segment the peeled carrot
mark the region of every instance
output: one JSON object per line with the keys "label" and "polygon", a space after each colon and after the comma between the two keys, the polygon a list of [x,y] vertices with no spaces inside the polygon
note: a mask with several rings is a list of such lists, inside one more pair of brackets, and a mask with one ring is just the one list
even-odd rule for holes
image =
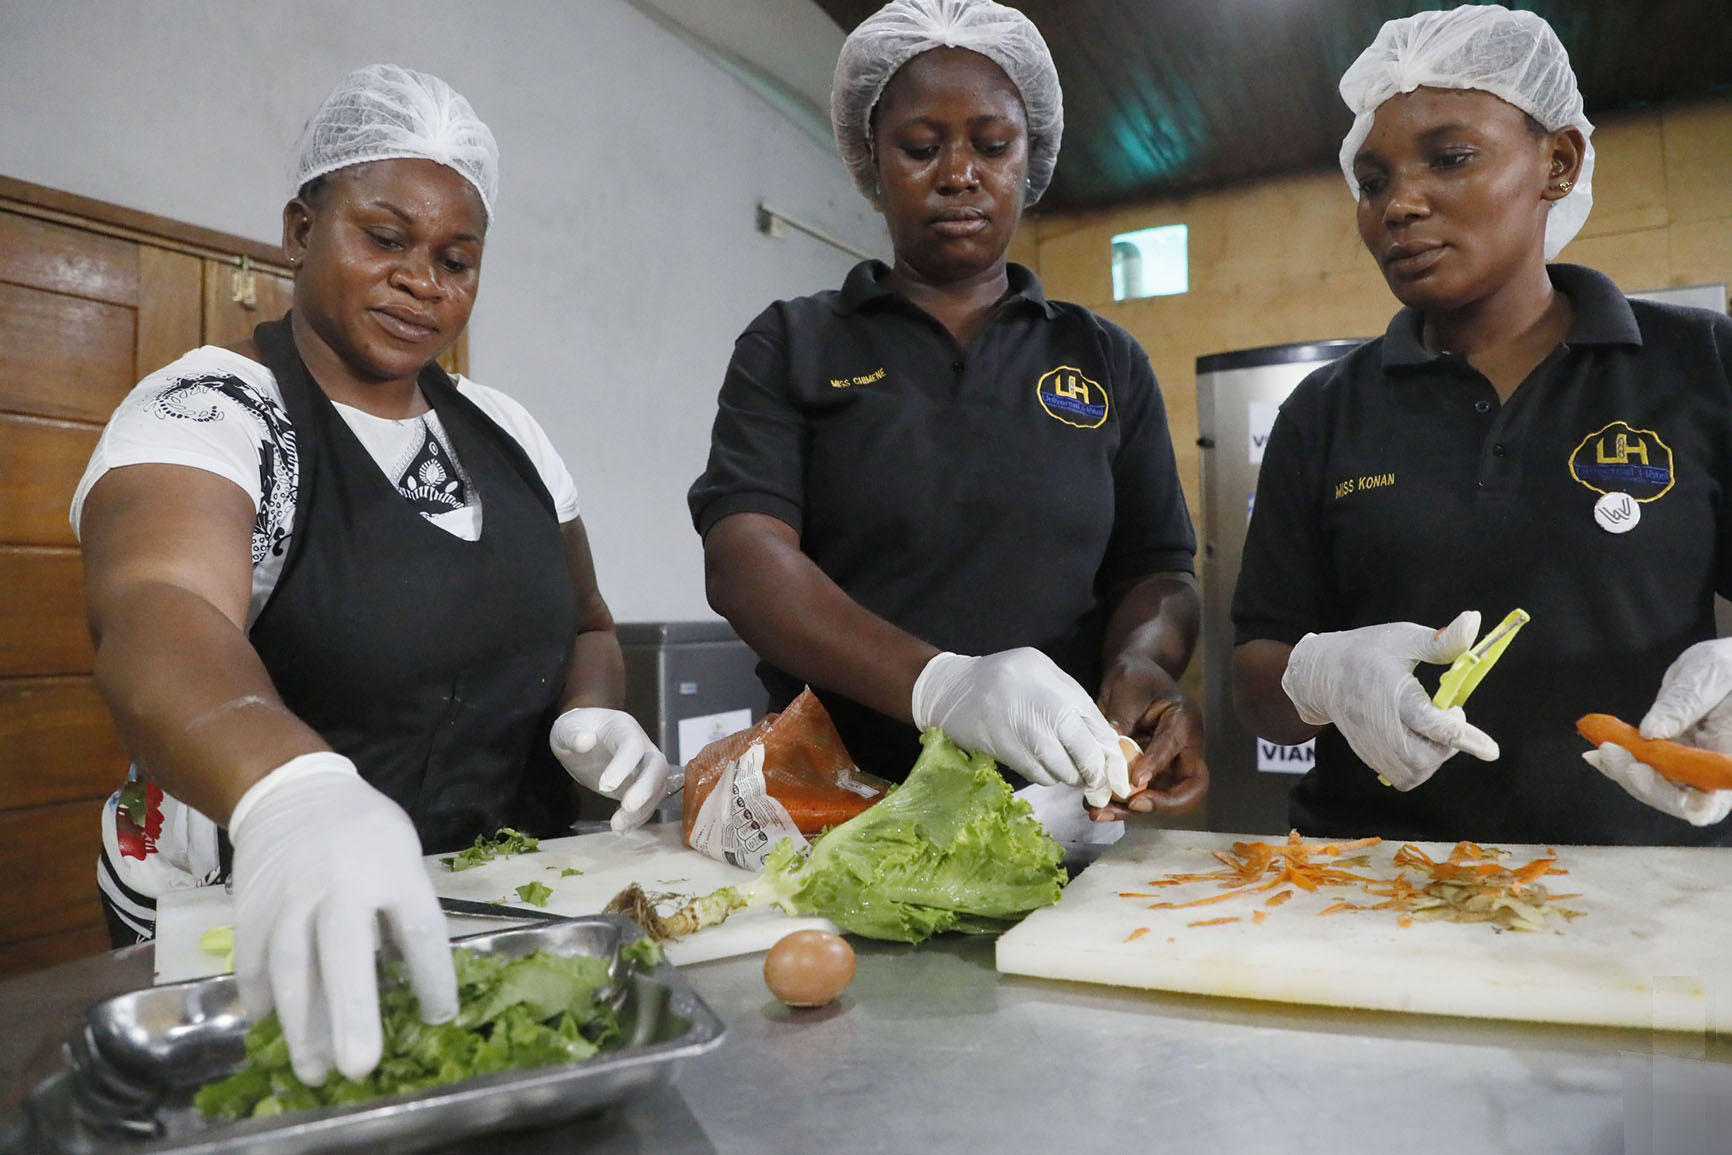
{"label": "peeled carrot", "polygon": [[1703,790],[1732,789],[1732,757],[1671,741],[1644,739],[1635,727],[1613,716],[1604,714],[1588,714],[1578,719],[1577,728],[1582,737],[1597,746],[1605,742],[1611,742],[1628,750],[1640,761],[1671,781]]}

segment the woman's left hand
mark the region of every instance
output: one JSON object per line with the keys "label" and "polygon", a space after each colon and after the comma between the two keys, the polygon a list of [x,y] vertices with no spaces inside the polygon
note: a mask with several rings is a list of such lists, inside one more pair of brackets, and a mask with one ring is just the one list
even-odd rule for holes
{"label": "woman's left hand", "polygon": [[1147,659],[1116,664],[1104,677],[1098,702],[1109,723],[1142,746],[1143,753],[1129,768],[1133,793],[1127,800],[1115,800],[1102,807],[1090,807],[1090,817],[1097,821],[1109,821],[1140,813],[1179,814],[1196,808],[1207,794],[1209,777],[1204,754],[1204,726],[1199,708],[1182,694],[1172,676],[1158,664]]}
{"label": "woman's left hand", "polygon": [[632,716],[620,710],[578,707],[567,710],[556,719],[550,734],[550,748],[573,779],[595,792],[620,803],[610,822],[614,832],[626,832],[644,823],[667,792],[671,768],[665,758]]}

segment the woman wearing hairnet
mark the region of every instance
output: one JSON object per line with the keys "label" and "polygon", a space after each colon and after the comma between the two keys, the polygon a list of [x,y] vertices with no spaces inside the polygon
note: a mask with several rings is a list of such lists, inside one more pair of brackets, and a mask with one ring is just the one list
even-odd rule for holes
{"label": "woman wearing hairnet", "polygon": [[[708,468],[690,490],[690,509],[704,541],[709,599],[765,661],[759,668],[777,706],[811,683],[861,768],[899,781],[916,761],[918,730],[933,726],[1036,783],[1079,786],[1100,817],[1136,810],[1188,810],[1206,790],[1199,719],[1175,688],[1197,635],[1197,600],[1191,575],[1194,538],[1176,477],[1162,400],[1144,354],[1124,331],[1077,306],[1047,301],[1032,273],[1005,260],[1021,211],[1047,188],[1057,157],[1063,118],[1058,80],[1042,37],[1020,12],[983,0],[896,0],[862,22],[843,45],[832,89],[832,120],[841,153],[859,188],[885,216],[895,261],[860,263],[840,290],[771,305],[740,337],[721,391]],[[1114,727],[1149,747],[1131,768]]]}
{"label": "woman wearing hairnet", "polygon": [[571,828],[571,777],[624,800],[616,826],[642,819],[660,795],[667,764],[620,705],[624,663],[596,580],[571,478],[538,424],[510,397],[445,373],[434,363],[469,320],[498,185],[495,140],[467,102],[436,77],[378,64],[345,77],[306,126],[283,219],[286,262],[295,270],[292,311],[232,348],[200,347],[141,382],[111,418],[74,499],[71,519],[81,538],[99,683],[135,761],[133,780],[105,808],[99,882],[116,938],[150,936],[156,896],[222,876],[217,821],[232,839],[236,977],[251,1015],[278,1010],[298,1075],[316,1084],[332,1065],[353,1078],[373,1069],[381,1049],[373,960],[375,916],[384,915],[429,1019],[449,1018],[458,1007],[443,918],[420,859],[510,826],[551,835]]}
{"label": "woman wearing hairnet", "polygon": [[[1402,306],[1384,335],[1309,376],[1284,403],[1267,447],[1235,601],[1235,678],[1241,713],[1260,736],[1289,744],[1317,735],[1316,766],[1292,793],[1292,821],[1307,834],[1582,843],[1729,843],[1732,794],[1674,787],[1614,745],[1583,753],[1574,719],[1594,711],[1640,721],[1642,733],[1732,752],[1732,642],[1715,641],[1714,594],[1732,587],[1732,321],[1723,314],[1628,300],[1599,272],[1549,262],[1580,228],[1591,206],[1592,134],[1564,48],[1542,18],[1493,6],[1466,6],[1390,22],[1341,79],[1341,93],[1357,117],[1340,153],[1364,241]],[[1438,709],[1413,673],[1417,663],[1450,663],[1473,642],[1481,622],[1521,607],[1533,616],[1462,711]]]}

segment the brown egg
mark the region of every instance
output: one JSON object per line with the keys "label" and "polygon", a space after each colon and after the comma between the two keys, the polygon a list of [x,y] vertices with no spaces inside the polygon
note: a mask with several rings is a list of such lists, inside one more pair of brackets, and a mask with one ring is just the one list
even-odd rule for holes
{"label": "brown egg", "polygon": [[1126,735],[1119,735],[1119,742],[1123,753],[1128,763],[1134,765],[1142,753],[1142,749],[1134,739]]}
{"label": "brown egg", "polygon": [[818,1007],[832,1002],[849,984],[855,972],[856,960],[851,946],[839,935],[816,929],[806,929],[790,933],[774,944],[766,954],[764,965],[765,981],[772,994],[783,1003],[793,1007]]}

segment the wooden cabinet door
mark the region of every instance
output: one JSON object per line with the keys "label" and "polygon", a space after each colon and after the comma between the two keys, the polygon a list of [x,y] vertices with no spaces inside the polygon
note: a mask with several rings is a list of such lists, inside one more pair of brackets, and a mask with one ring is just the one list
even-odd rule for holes
{"label": "wooden cabinet door", "polygon": [[79,554],[67,514],[73,491],[109,414],[136,381],[140,367],[171,347],[183,351],[198,341],[197,260],[121,238],[0,210],[0,865],[10,885],[0,889],[0,978],[107,947],[94,879],[100,801],[124,778],[127,761],[91,679],[92,653],[85,621]]}

